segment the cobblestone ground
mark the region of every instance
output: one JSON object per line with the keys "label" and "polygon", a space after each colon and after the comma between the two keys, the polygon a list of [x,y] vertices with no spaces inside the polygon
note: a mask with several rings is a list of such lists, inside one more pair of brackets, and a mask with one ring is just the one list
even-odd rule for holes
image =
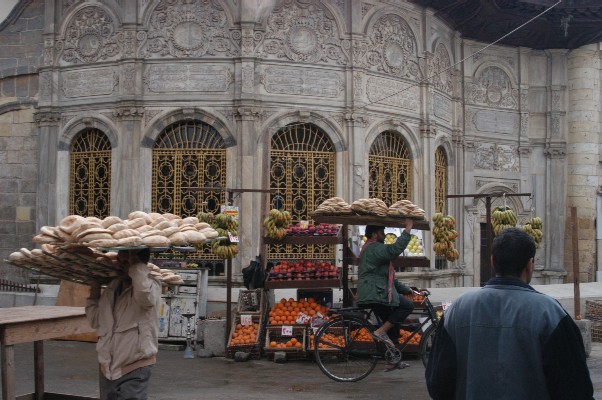
{"label": "cobblestone ground", "polygon": [[[428,400],[424,377],[424,367],[419,359],[406,360],[412,367],[403,370],[385,373],[380,364],[366,380],[355,383],[337,383],[326,377],[312,361],[290,361],[284,364],[277,364],[266,359],[256,360],[242,363],[218,357],[208,358],[183,359],[183,352],[161,350],[153,374],[150,400],[188,400],[209,399],[213,400],[246,399],[268,400],[319,399],[323,400],[340,399],[363,399]],[[45,343],[46,392],[75,394],[83,396],[98,396],[96,356],[93,343],[49,341]],[[33,351],[31,345],[17,345],[15,352],[17,395],[33,392]],[[602,400],[602,343],[594,343],[589,361],[590,371],[596,390],[596,400]]]}

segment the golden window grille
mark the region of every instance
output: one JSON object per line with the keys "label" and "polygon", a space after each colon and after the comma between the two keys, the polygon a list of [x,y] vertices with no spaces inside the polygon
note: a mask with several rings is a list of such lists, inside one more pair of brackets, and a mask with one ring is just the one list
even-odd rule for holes
{"label": "golden window grille", "polygon": [[[200,212],[219,213],[221,205],[225,203],[226,171],[226,151],[222,137],[216,129],[209,125],[200,121],[188,121],[173,124],[165,129],[158,137],[153,148],[152,211],[160,213],[172,213],[183,217],[190,216],[196,216]],[[217,259],[206,246],[203,250],[189,255],[189,258],[212,259]],[[215,190],[199,190],[199,188],[215,188]]]}
{"label": "golden window grille", "polygon": [[[310,220],[309,215],[320,204],[325,200],[334,196],[335,190],[335,151],[334,146],[326,133],[312,124],[291,124],[275,133],[271,140],[270,169],[270,207],[290,211],[293,217],[293,223],[303,220]],[[268,259],[298,259],[303,258],[334,259],[334,245],[292,245],[270,245],[268,249]]]}
{"label": "golden window grille", "polygon": [[447,199],[446,197],[448,193],[448,180],[447,157],[445,151],[440,146],[435,153],[435,212],[447,213]]}
{"label": "golden window grille", "polygon": [[73,140],[70,149],[70,192],[69,213],[84,216],[93,216],[101,219],[110,215],[111,160],[111,145],[109,139],[102,131],[95,129],[86,129],[77,134]]}
{"label": "golden window grille", "polygon": [[397,133],[390,131],[384,131],[375,140],[370,148],[369,157],[369,198],[380,198],[389,206],[399,200],[412,198],[412,163],[409,148],[404,139]]}

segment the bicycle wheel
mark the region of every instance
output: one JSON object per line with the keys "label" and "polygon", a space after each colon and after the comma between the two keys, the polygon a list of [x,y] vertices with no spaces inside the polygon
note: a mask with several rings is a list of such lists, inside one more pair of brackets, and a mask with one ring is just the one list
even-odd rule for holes
{"label": "bicycle wheel", "polygon": [[427,366],[429,357],[430,351],[432,347],[436,332],[437,328],[438,327],[433,324],[432,323],[422,335],[419,345],[419,353],[422,359],[423,363],[425,367]]}
{"label": "bicycle wheel", "polygon": [[325,375],[338,382],[353,382],[361,380],[370,374],[377,364],[379,354],[377,343],[371,336],[373,330],[366,322],[360,319],[339,317],[328,322],[316,333],[314,340],[314,355],[319,367]]}

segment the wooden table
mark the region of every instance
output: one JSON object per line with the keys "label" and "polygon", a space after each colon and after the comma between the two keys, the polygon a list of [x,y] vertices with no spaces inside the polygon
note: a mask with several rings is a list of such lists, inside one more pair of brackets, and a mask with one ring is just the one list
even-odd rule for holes
{"label": "wooden table", "polygon": [[[78,399],[94,399],[96,398],[50,393],[45,393],[44,388],[43,340],[58,338],[74,334],[84,333],[93,331],[85,317],[85,311],[83,307],[50,306],[25,306],[23,307],[0,308],[0,340],[1,362],[2,400],[27,399],[39,400]],[[17,397],[15,391],[14,350],[14,344],[34,342],[34,363],[35,393]]]}

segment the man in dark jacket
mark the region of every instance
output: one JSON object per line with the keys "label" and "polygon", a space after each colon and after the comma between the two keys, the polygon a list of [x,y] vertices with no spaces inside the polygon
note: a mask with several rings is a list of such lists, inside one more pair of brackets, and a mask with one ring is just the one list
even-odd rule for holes
{"label": "man in dark jacket", "polygon": [[425,375],[429,392],[433,400],[452,399],[496,399],[527,400],[538,399],[593,400],[593,388],[588,369],[582,337],[574,321],[556,300],[536,291],[528,284],[531,280],[536,246],[531,237],[521,229],[510,228],[501,232],[493,242],[491,261],[496,274],[482,289],[461,295],[447,311],[435,338]]}
{"label": "man in dark jacket", "polygon": [[413,226],[413,220],[407,217],[404,231],[393,244],[389,245],[384,244],[384,226],[367,225],[365,233],[367,240],[361,250],[358,274],[357,292],[358,296],[357,304],[372,308],[376,314],[384,321],[383,325],[373,332],[376,338],[392,346],[399,336],[398,328],[391,330],[394,326],[402,323],[413,310],[413,302],[398,293],[409,294],[412,290],[394,278],[394,270],[391,262],[402,253],[410,241],[411,237],[410,232]]}

